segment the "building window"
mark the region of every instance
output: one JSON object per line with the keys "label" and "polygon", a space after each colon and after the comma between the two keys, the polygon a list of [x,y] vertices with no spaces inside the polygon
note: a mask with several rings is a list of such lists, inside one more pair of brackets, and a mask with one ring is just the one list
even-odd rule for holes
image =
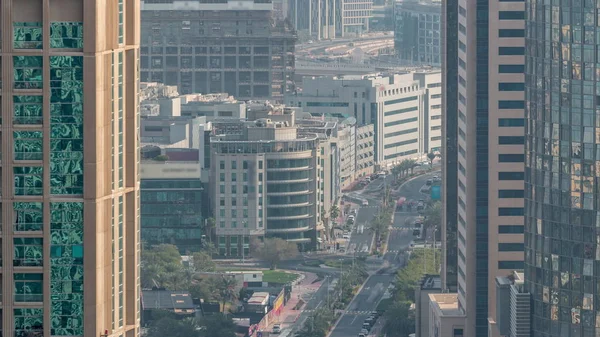
{"label": "building window", "polygon": [[501,109],[524,109],[525,105],[524,101],[510,100],[500,100],[502,101],[498,101],[498,108]]}
{"label": "building window", "polygon": [[17,125],[24,124],[30,125],[31,124],[43,124],[43,96],[15,95],[13,98],[13,124]]}
{"label": "building window", "polygon": [[499,118],[498,121],[498,126],[501,127],[524,127],[525,123],[525,119],[523,118]]}
{"label": "building window", "polygon": [[522,243],[499,243],[498,246],[498,250],[502,252],[513,252],[515,251],[520,252],[524,251],[524,244]]}
{"label": "building window", "polygon": [[50,193],[61,195],[83,195],[83,56],[50,56],[50,89],[51,93],[50,104],[50,113],[51,117],[50,126],[50,165],[54,168],[50,174]]}
{"label": "building window", "polygon": [[14,273],[14,292],[15,290],[14,299],[15,302],[43,302],[43,274],[39,273]]}
{"label": "building window", "polygon": [[499,14],[499,19],[502,20],[524,20],[525,18],[525,11],[500,11]]}
{"label": "building window", "polygon": [[524,196],[524,190],[498,190],[499,194],[498,197],[501,198],[523,198]]}
{"label": "building window", "polygon": [[501,180],[523,180],[524,178],[524,172],[499,172],[498,175],[498,179]]}
{"label": "building window", "polygon": [[43,231],[43,204],[40,202],[14,202],[13,207],[15,215],[15,222],[14,229],[16,232],[29,231]]}
{"label": "building window", "polygon": [[43,336],[43,325],[44,317],[42,308],[20,308],[16,309],[13,309],[14,319],[13,317],[15,329],[13,334],[18,337],[31,336]]}
{"label": "building window", "polygon": [[499,91],[524,91],[525,87],[524,83],[517,83],[501,82],[503,83],[499,83],[498,86]]}
{"label": "building window", "polygon": [[225,169],[225,163],[222,159],[220,162],[220,169],[223,170]]}
{"label": "building window", "polygon": [[523,216],[524,214],[524,208],[522,207],[502,207],[498,209],[498,215],[501,216]]}
{"label": "building window", "polygon": [[43,45],[42,22],[13,22],[13,45],[15,49],[42,49]]}
{"label": "building window", "polygon": [[43,238],[13,238],[14,254],[13,265],[19,267],[36,267],[43,266]]}
{"label": "building window", "polygon": [[499,145],[523,145],[524,143],[524,136],[500,136],[498,137]]}
{"label": "building window", "polygon": [[236,162],[235,160],[231,162],[231,169],[235,169],[233,170],[237,169],[237,160]]}
{"label": "building window", "polygon": [[118,0],[118,41],[119,45],[124,43],[124,1],[122,0]]}
{"label": "building window", "polygon": [[79,49],[83,48],[83,22],[52,22],[50,25],[50,47],[53,48]]}
{"label": "building window", "polygon": [[498,159],[500,163],[523,163],[524,161],[524,154],[499,154],[498,157],[500,159]]}
{"label": "building window", "polygon": [[14,160],[43,160],[43,131],[13,131],[14,151]]}
{"label": "building window", "polygon": [[43,60],[42,56],[13,56],[14,76],[14,89],[42,89],[43,85]]}
{"label": "building window", "polygon": [[498,229],[498,233],[501,234],[523,234],[524,232],[524,226],[522,225],[499,225]]}
{"label": "building window", "polygon": [[525,36],[525,30],[523,29],[499,29],[499,37],[502,38],[521,38]]}
{"label": "building window", "polygon": [[498,261],[498,269],[518,270],[523,270],[524,266],[524,262],[522,261]]}
{"label": "building window", "polygon": [[499,73],[524,73],[524,65],[499,65]]}
{"label": "building window", "polygon": [[14,181],[15,195],[42,195],[43,191],[43,167],[14,167],[13,170],[14,177]]}
{"label": "building window", "polygon": [[525,47],[499,47],[499,55],[524,55],[525,53]]}

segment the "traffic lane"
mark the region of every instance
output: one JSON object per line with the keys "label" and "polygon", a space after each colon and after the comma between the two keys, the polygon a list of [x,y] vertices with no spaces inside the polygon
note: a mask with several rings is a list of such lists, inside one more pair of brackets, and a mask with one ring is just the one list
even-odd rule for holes
{"label": "traffic lane", "polygon": [[431,178],[436,175],[440,176],[440,172],[432,172],[416,178],[405,183],[401,186],[396,194],[402,197],[409,199],[416,200],[424,198],[426,195],[420,192],[420,189],[426,184],[427,180]]}
{"label": "traffic lane", "polygon": [[355,223],[348,247],[347,252],[350,253],[368,252],[370,248],[371,243],[373,234],[369,230],[369,225],[377,211],[378,208],[375,206],[368,206],[364,207],[360,207],[357,213]]}
{"label": "traffic lane", "polygon": [[359,293],[354,298],[349,305],[347,311],[350,313],[345,313],[341,318],[335,329],[331,333],[330,337],[344,337],[357,336],[361,329],[365,319],[368,317],[368,314],[357,314],[356,311],[374,311],[382,298],[387,288],[394,278],[394,275],[372,275],[367,281]]}

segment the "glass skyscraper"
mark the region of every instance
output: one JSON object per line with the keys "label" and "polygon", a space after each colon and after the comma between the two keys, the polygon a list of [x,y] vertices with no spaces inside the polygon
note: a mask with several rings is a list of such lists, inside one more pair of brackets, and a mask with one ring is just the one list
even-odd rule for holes
{"label": "glass skyscraper", "polygon": [[2,29],[0,46],[1,78],[0,103],[1,107],[0,218],[0,336],[137,336],[139,332],[139,253],[138,108],[139,0],[2,0],[0,15]]}
{"label": "glass skyscraper", "polygon": [[589,337],[600,337],[600,132],[600,33],[599,20],[600,2],[593,0],[544,1],[528,0],[526,4],[527,27],[526,32],[526,70],[525,221],[525,266],[526,284],[533,297],[532,336]]}

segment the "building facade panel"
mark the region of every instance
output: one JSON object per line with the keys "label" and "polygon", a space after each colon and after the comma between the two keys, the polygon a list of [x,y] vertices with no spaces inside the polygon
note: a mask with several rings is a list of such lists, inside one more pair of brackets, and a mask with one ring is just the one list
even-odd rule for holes
{"label": "building facade panel", "polygon": [[93,1],[58,0],[40,1],[16,1],[4,0],[0,17],[3,26],[1,47],[2,67],[2,191],[1,195],[2,219],[0,238],[3,259],[0,268],[2,295],[0,307],[1,334],[21,336],[89,336],[107,330],[109,336],[137,336],[139,332],[139,249],[138,110],[139,15],[139,1],[115,1],[102,9]]}

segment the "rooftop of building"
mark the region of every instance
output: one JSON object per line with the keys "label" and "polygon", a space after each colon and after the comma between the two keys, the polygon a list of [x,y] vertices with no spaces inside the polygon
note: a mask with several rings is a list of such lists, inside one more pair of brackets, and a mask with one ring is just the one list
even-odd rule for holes
{"label": "rooftop of building", "polygon": [[423,276],[421,280],[420,287],[422,290],[441,290],[441,277],[438,275],[430,275],[428,274]]}
{"label": "rooftop of building", "polygon": [[433,294],[429,294],[430,303],[434,306],[437,307],[443,316],[464,316],[463,312],[458,308],[458,293],[435,293]]}
{"label": "rooftop of building", "polygon": [[436,9],[441,10],[441,6],[442,4],[441,0],[397,0],[396,3],[397,6],[404,9],[419,8],[432,8]]}
{"label": "rooftop of building", "polygon": [[183,99],[182,104],[186,104],[190,103],[195,104],[213,104],[218,103],[222,104],[241,103],[238,100],[226,93],[219,93],[203,94],[199,93],[183,94],[179,94],[177,86],[167,85],[156,82],[141,82],[140,85],[140,92],[139,92],[141,104],[151,104],[160,99],[176,98],[179,97]]}
{"label": "rooftop of building", "polygon": [[142,310],[156,309],[173,311],[177,313],[193,313],[195,310],[195,306],[189,293],[184,291],[154,290],[142,290],[141,299]]}

